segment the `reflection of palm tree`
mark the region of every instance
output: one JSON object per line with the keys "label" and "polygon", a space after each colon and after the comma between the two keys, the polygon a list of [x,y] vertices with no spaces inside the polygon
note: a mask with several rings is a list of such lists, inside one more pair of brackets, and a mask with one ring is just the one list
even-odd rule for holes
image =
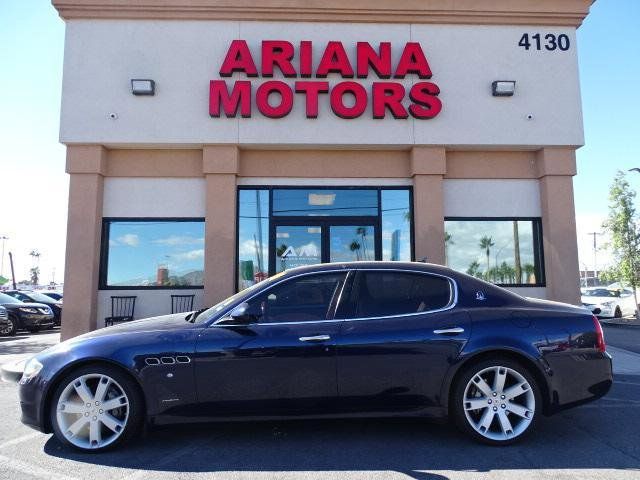
{"label": "reflection of palm tree", "polygon": [[363,256],[365,260],[368,260],[367,245],[366,239],[367,231],[367,227],[357,227],[356,232],[356,234],[361,236],[362,240]]}
{"label": "reflection of palm tree", "polygon": [[276,254],[279,259],[280,257],[281,266],[281,270],[285,270],[286,268],[286,258],[282,256],[286,251],[289,247],[285,244],[281,244],[280,246],[276,248]]}
{"label": "reflection of palm tree", "polygon": [[521,283],[522,279],[522,272],[520,255],[519,238],[518,221],[514,219],[513,224],[513,228],[514,250],[514,263],[515,271],[516,283]]}
{"label": "reflection of palm tree", "polygon": [[[535,274],[535,269],[534,265],[528,263],[523,266],[523,269],[525,273],[525,283],[536,283]],[[534,280],[535,281],[531,282],[531,279],[533,275]]]}
{"label": "reflection of palm tree", "polygon": [[359,252],[361,247],[360,243],[355,240],[353,240],[349,246],[349,249],[356,254],[356,259],[359,260],[360,260],[360,252]]}
{"label": "reflection of palm tree", "polygon": [[490,250],[495,244],[490,236],[483,236],[480,240],[479,246],[481,250],[484,250],[486,255],[487,270],[486,274],[488,279],[490,267]]}
{"label": "reflection of palm tree", "polygon": [[448,248],[450,245],[454,245],[456,243],[452,240],[452,236],[449,232],[445,231],[444,237],[445,245],[445,265],[448,265]]}
{"label": "reflection of palm tree", "polygon": [[478,277],[480,273],[479,268],[480,268],[480,264],[475,259],[469,266],[467,270],[466,271],[467,274],[476,277]]}

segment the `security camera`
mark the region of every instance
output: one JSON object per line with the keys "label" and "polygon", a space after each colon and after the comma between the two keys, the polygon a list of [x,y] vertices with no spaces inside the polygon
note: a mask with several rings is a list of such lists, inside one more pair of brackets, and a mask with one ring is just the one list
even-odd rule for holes
{"label": "security camera", "polygon": [[527,114],[526,117],[527,120],[533,120],[534,118],[533,114]]}
{"label": "security camera", "polygon": [[118,117],[117,113],[113,112],[111,113],[109,113],[108,117],[113,120],[117,119]]}

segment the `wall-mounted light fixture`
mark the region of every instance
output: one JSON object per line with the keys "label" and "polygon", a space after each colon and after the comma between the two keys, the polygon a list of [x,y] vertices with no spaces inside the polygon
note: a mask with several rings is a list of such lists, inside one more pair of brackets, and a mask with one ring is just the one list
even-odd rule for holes
{"label": "wall-mounted light fixture", "polygon": [[131,89],[133,95],[146,95],[153,96],[155,93],[155,81],[150,79],[131,79]]}
{"label": "wall-mounted light fixture", "polygon": [[502,80],[498,81],[494,81],[492,84],[492,92],[493,96],[513,96],[515,91],[515,87],[516,81],[511,81]]}

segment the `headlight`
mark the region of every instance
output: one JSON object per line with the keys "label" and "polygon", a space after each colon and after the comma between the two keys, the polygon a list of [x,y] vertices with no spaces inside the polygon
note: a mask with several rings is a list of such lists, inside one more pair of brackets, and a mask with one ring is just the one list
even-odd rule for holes
{"label": "headlight", "polygon": [[41,370],[44,366],[34,357],[29,359],[26,364],[24,368],[22,377],[19,383],[23,383],[35,377]]}
{"label": "headlight", "polygon": [[26,313],[38,313],[38,310],[34,308],[26,307],[20,307],[19,310]]}

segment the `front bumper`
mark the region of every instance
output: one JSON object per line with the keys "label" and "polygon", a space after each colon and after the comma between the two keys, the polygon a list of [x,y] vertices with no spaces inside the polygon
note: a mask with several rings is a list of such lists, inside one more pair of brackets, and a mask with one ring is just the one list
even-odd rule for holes
{"label": "front bumper", "polygon": [[[607,306],[600,304],[589,304],[583,303],[583,306],[593,313],[599,318],[613,318],[615,315],[615,305]],[[594,311],[596,308],[601,310],[598,314],[595,314]]]}
{"label": "front bumper", "polygon": [[54,314],[39,314],[21,313],[20,317],[22,328],[35,328],[48,327],[54,325]]}

